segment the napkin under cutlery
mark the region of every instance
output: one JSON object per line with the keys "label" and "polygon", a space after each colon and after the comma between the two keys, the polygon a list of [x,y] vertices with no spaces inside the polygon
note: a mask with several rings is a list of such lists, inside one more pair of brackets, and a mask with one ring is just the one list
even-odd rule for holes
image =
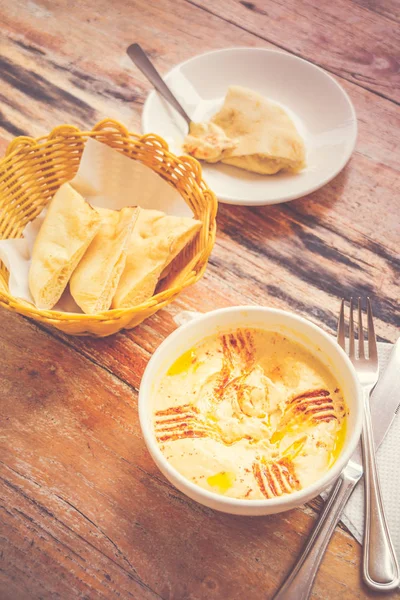
{"label": "napkin under cutlery", "polygon": [[[400,513],[399,509],[400,495],[400,408],[387,434],[377,452],[377,460],[380,482],[387,520],[398,560],[400,560]],[[357,540],[362,544],[364,529],[364,486],[362,480],[357,486],[350,498],[342,515],[341,520]],[[388,343],[378,342],[378,351],[380,371],[380,377],[384,373],[393,345]],[[393,385],[397,385],[399,392],[399,406],[400,404],[400,368],[398,382],[393,382]],[[372,395],[375,402],[384,403],[385,398],[374,398],[374,391]],[[328,494],[323,494],[324,499]]]}

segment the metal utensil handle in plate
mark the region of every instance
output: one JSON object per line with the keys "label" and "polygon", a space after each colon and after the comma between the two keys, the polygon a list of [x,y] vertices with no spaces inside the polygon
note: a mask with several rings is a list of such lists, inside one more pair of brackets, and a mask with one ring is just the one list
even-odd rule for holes
{"label": "metal utensil handle in plate", "polygon": [[399,586],[399,569],[394,548],[391,539],[384,511],[377,469],[371,416],[369,403],[370,389],[364,387],[364,395],[365,409],[362,442],[365,476],[365,523],[364,546],[363,575],[365,581],[370,588],[379,591],[390,591]]}
{"label": "metal utensil handle in plate", "polygon": [[311,536],[295,567],[288,578],[272,600],[306,600],[310,595],[314,580],[325,551],[346,504],[354,488],[363,473],[360,468],[361,472],[354,476],[350,473],[348,476],[343,471],[335,484],[326,502]]}
{"label": "metal utensil handle in plate", "polygon": [[153,85],[156,90],[162,95],[185,120],[190,126],[191,119],[165,83],[139,44],[136,43],[129,46],[127,50],[128,55],[145,76]]}

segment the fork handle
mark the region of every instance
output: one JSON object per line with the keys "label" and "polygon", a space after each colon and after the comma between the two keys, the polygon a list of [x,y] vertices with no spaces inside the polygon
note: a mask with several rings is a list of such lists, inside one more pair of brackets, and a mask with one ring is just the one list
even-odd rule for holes
{"label": "fork handle", "polygon": [[355,478],[349,478],[343,472],[336,482],[325,503],[324,507],[307,544],[291,573],[283,585],[272,600],[305,600],[309,598],[314,580],[325,551],[349,497],[353,490],[361,475]]}
{"label": "fork handle", "polygon": [[362,440],[365,474],[365,521],[363,574],[366,584],[371,588],[377,591],[391,591],[399,585],[399,568],[385,515],[377,469],[369,398],[371,389],[364,388],[364,401],[365,407]]}

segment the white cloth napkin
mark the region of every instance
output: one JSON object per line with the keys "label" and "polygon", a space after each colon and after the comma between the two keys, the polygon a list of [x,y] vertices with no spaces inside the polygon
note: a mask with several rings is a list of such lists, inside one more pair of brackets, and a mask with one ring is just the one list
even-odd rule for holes
{"label": "white cloth napkin", "polygon": [[[400,433],[400,409],[377,452],[377,458],[380,481],[386,514],[391,535],[398,559],[400,560]],[[358,484],[347,504],[341,519],[358,542],[362,543],[364,527],[364,488],[362,479]],[[378,348],[380,371],[381,377],[387,365],[393,345],[388,343],[378,343]],[[176,324],[181,325],[201,315],[197,312],[183,311],[173,316]],[[373,401],[384,402],[384,398],[373,397]],[[325,492],[321,497],[325,498],[329,494]],[[400,380],[399,382],[399,405],[400,403]]]}

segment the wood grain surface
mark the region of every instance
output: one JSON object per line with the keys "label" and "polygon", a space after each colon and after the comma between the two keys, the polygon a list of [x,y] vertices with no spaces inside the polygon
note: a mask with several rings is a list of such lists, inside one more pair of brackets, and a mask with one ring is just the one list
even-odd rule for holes
{"label": "wood grain surface", "polygon": [[[359,118],[359,136],[356,150],[348,166],[334,181],[306,198],[282,205],[256,208],[219,206],[217,243],[204,278],[165,309],[134,330],[103,339],[72,338],[1,309],[0,315],[0,598],[5,600],[70,599],[149,599],[189,600],[270,599],[287,574],[313,526],[315,513],[310,506],[266,518],[249,519],[219,514],[190,501],[171,486],[158,471],[145,448],[138,423],[137,394],[142,374],[151,354],[176,325],[173,317],[183,310],[204,311],[237,304],[260,304],[293,310],[333,333],[340,296],[369,295],[373,298],[379,339],[393,342],[398,335],[399,211],[399,12],[396,0],[280,1],[199,0],[115,1],[95,0],[71,3],[66,0],[0,0],[1,29],[0,48],[0,152],[15,135],[39,135],[64,122],[87,128],[106,115],[120,120],[133,130],[139,130],[142,105],[150,87],[124,54],[128,44],[140,42],[162,73],[195,54],[219,48],[238,46],[279,48],[301,56],[331,72],[351,96]],[[376,597],[360,581],[361,546],[343,529],[336,530],[314,585],[313,598],[328,600]]]}

